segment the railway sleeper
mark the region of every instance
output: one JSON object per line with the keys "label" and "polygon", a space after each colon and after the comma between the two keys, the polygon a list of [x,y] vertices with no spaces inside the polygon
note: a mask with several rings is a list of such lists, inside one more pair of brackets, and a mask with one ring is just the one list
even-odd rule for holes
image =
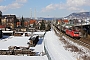
{"label": "railway sleeper", "polygon": [[[78,38],[72,38],[66,35],[66,34],[60,31],[55,27],[56,30],[61,34],[63,34],[59,36],[64,36],[66,37],[72,41],[78,44],[88,48],[88,49],[90,49],[90,43],[86,42],[86,41],[83,41],[81,40],[81,37]],[[84,42],[82,43],[82,42]]]}

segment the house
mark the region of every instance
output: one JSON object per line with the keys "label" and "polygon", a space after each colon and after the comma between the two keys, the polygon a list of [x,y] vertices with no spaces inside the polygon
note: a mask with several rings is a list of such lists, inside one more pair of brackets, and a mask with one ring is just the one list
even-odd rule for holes
{"label": "house", "polygon": [[2,25],[6,25],[6,27],[8,27],[12,29],[14,29],[15,26],[17,21],[18,21],[16,17],[16,15],[2,15],[2,20],[1,18]]}
{"label": "house", "polygon": [[34,27],[33,26],[36,21],[36,20],[31,19],[29,22],[30,27]]}
{"label": "house", "polygon": [[62,21],[66,24],[70,23],[69,22],[69,20],[65,19]]}
{"label": "house", "polygon": [[19,27],[21,26],[21,22],[17,22],[16,26],[17,24],[17,27]]}
{"label": "house", "polygon": [[58,24],[57,22],[58,25],[62,23],[62,20],[58,20]]}
{"label": "house", "polygon": [[31,19],[29,22],[30,27],[34,27],[33,26],[36,22],[36,20]]}
{"label": "house", "polygon": [[25,21],[24,24],[25,27],[28,27],[29,26],[29,22],[27,21]]}
{"label": "house", "polygon": [[5,26],[4,25],[0,25],[0,29],[3,31],[5,31]]}

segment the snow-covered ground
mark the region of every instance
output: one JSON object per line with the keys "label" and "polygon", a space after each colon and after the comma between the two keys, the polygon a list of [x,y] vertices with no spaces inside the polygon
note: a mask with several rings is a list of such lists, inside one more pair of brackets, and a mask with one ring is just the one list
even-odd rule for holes
{"label": "snow-covered ground", "polygon": [[[47,56],[46,55],[42,56],[41,52],[45,51],[44,50],[43,45],[44,47],[43,41],[43,37],[42,39],[40,36],[39,41],[35,47],[30,47],[31,50],[32,48],[34,53],[35,52],[40,56],[31,56],[23,55],[25,56],[21,55],[17,56],[19,55],[0,55],[0,60],[26,60],[24,59],[29,60],[48,60]],[[29,41],[30,36],[25,36],[25,34],[21,35],[23,36],[4,36],[4,39],[0,39],[0,50],[8,50],[8,47],[11,46],[18,46],[21,47],[19,46],[26,47],[28,46],[27,42]],[[37,34],[44,35],[45,32],[34,32],[34,34]],[[29,31],[29,33],[30,33],[30,32]]]}
{"label": "snow-covered ground", "polygon": [[[30,49],[34,49],[34,52],[37,52],[37,54],[41,54],[41,52],[45,52],[46,51],[46,55],[41,56],[43,55],[37,56],[28,56],[24,55],[23,57],[23,55],[19,56],[15,55],[17,56],[12,55],[14,56],[8,55],[9,56],[5,55],[0,55],[0,60],[26,60],[24,59],[29,60],[48,60],[48,58],[52,60],[81,60],[79,59],[78,59],[81,55],[79,54],[85,55],[86,53],[86,56],[90,56],[89,53],[90,55],[90,51],[86,49],[86,48],[75,43],[74,43],[67,38],[63,36],[64,37],[57,36],[54,30],[53,29],[50,31],[46,32],[46,33],[44,37],[44,41],[43,38],[40,37],[38,44],[34,47],[30,47]],[[8,49],[9,46],[26,46],[27,48],[28,44],[27,46],[28,38],[29,40],[30,36],[25,37],[24,35],[20,37],[15,36],[14,38],[14,36],[10,36],[10,37],[4,39],[0,39],[0,50],[3,49]],[[68,45],[73,45],[77,47],[80,51],[80,52],[72,52],[69,50],[73,50],[70,48],[66,49],[65,47],[68,47],[65,45],[67,45],[66,41],[70,44]],[[34,32],[34,34],[38,34],[43,35],[45,32]],[[65,39],[65,42],[64,42],[61,40],[59,39],[63,39],[61,38]],[[27,33],[30,34],[30,32]],[[80,53],[82,52],[83,50],[83,53]],[[86,59],[81,59],[83,60],[84,60]],[[57,32],[58,34],[58,31]],[[45,48],[45,51],[44,50]]]}
{"label": "snow-covered ground", "polygon": [[[65,36],[61,37],[64,38],[66,42],[67,43],[62,45],[64,45],[65,48],[66,46],[66,50],[68,50],[71,54],[72,52],[73,56],[81,60],[90,60],[90,50],[87,48],[78,44],[71,41],[67,38]],[[69,45],[69,49],[68,47]]]}
{"label": "snow-covered ground", "polygon": [[71,53],[65,50],[62,44],[62,42],[61,44],[59,38],[61,37],[57,37],[53,30],[48,32],[47,32],[44,38],[45,44],[45,46],[51,59],[52,60],[76,60]]}
{"label": "snow-covered ground", "polygon": [[[76,43],[73,42],[64,36],[60,36],[61,34],[57,30],[56,33],[52,30],[52,31],[47,33],[48,35],[47,34],[45,40],[46,41],[46,45],[48,45],[48,46],[46,46],[48,48],[50,47],[51,48],[50,46],[50,42],[52,43],[53,42],[53,44],[51,44],[51,46],[53,46],[53,48],[55,48],[56,50],[53,51],[53,53],[51,52],[53,50],[47,49],[50,50],[50,52],[51,54],[50,55],[53,55],[55,51],[57,50],[57,52],[55,56],[57,56],[59,54],[62,53],[62,55],[65,55],[63,56],[64,57],[64,59],[60,58],[63,60],[65,59],[65,60],[71,60],[69,58],[74,58],[72,60],[90,60],[90,50],[89,49]],[[57,33],[57,38],[55,39],[56,36],[56,33]],[[47,41],[46,40],[48,40],[49,43],[47,44]],[[65,59],[65,57],[68,57]],[[62,49],[60,50],[60,48]],[[66,52],[68,52],[67,54]],[[50,34],[52,34],[50,35]],[[55,44],[53,45],[53,44]],[[56,48],[56,47],[58,47]],[[65,52],[65,51],[67,51]],[[69,55],[68,54],[69,53]],[[48,39],[47,38],[48,38]],[[49,44],[49,45],[48,44]],[[60,56],[60,55],[59,55]],[[52,56],[51,57],[52,57]],[[67,59],[68,58],[68,59]]]}

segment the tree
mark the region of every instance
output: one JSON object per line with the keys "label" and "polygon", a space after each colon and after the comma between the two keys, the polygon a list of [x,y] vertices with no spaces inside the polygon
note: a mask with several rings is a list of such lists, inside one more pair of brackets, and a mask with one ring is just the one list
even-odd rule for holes
{"label": "tree", "polygon": [[17,27],[17,22],[19,22],[19,19],[15,18],[14,23],[14,28]]}
{"label": "tree", "polygon": [[2,24],[1,21],[2,16],[2,12],[0,10],[0,26]]}
{"label": "tree", "polygon": [[49,22],[46,28],[46,31],[50,31],[51,27],[51,24]]}
{"label": "tree", "polygon": [[21,26],[24,27],[24,22],[23,15],[21,21]]}
{"label": "tree", "polygon": [[18,23],[19,21],[16,17],[16,15],[11,15],[13,16],[14,24],[14,28],[16,28],[17,21]]}
{"label": "tree", "polygon": [[35,29],[36,27],[36,23],[34,21],[33,26]]}
{"label": "tree", "polygon": [[44,20],[42,20],[40,28],[40,30],[45,30],[45,25]]}

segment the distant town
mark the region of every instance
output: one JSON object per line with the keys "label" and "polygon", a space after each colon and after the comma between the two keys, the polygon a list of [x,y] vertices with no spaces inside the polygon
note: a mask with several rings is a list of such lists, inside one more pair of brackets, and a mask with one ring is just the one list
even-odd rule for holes
{"label": "distant town", "polygon": [[51,22],[47,20],[47,21],[42,19],[38,20],[37,19],[25,18],[23,16],[20,18],[19,18],[15,15],[2,15],[2,13],[0,10],[0,28],[4,31],[11,31],[9,30],[17,31],[21,31],[25,32],[26,31],[30,31],[30,29],[34,29],[34,31],[43,30],[50,30],[50,24]]}
{"label": "distant town", "polygon": [[41,17],[37,19],[35,18],[30,17],[32,18],[24,18],[22,14],[22,17],[18,17],[15,15],[9,15],[11,14],[7,15],[3,15],[3,14],[0,10],[0,28],[4,31],[12,31],[10,30],[15,31],[24,31],[22,32],[28,31],[32,31],[32,29],[35,31],[40,31],[38,30],[46,31],[50,31],[51,27],[51,23],[59,27],[60,29],[62,25],[65,24],[73,24],[75,26],[79,26],[83,25],[83,26],[84,31],[86,28],[86,32],[90,34],[89,27],[89,26],[87,27],[89,28],[84,27],[84,26],[89,25],[89,24],[90,20],[89,18],[90,16],[89,12],[83,12],[77,13],[73,13],[68,16],[61,18],[43,18]]}
{"label": "distant town", "polygon": [[81,29],[87,33],[88,34],[90,34],[90,30],[89,32],[90,28],[90,25],[89,27],[90,22],[90,18],[89,20],[90,15],[89,12],[83,12],[77,13],[73,13],[68,16],[61,18],[42,18],[42,17],[38,19],[34,18],[30,17],[32,18],[24,18],[22,14],[22,17],[19,17],[19,18],[15,15],[3,15],[3,14],[0,10],[0,29],[3,31],[12,31],[16,32],[14,31],[20,32],[24,32],[29,31],[27,32],[35,31],[33,32],[40,31],[50,31],[51,29],[51,24],[55,25],[56,26],[60,29],[63,30],[63,27],[66,28],[65,26],[69,26],[67,24],[71,25],[69,27],[73,25],[73,27],[77,27],[74,29],[78,28]]}

